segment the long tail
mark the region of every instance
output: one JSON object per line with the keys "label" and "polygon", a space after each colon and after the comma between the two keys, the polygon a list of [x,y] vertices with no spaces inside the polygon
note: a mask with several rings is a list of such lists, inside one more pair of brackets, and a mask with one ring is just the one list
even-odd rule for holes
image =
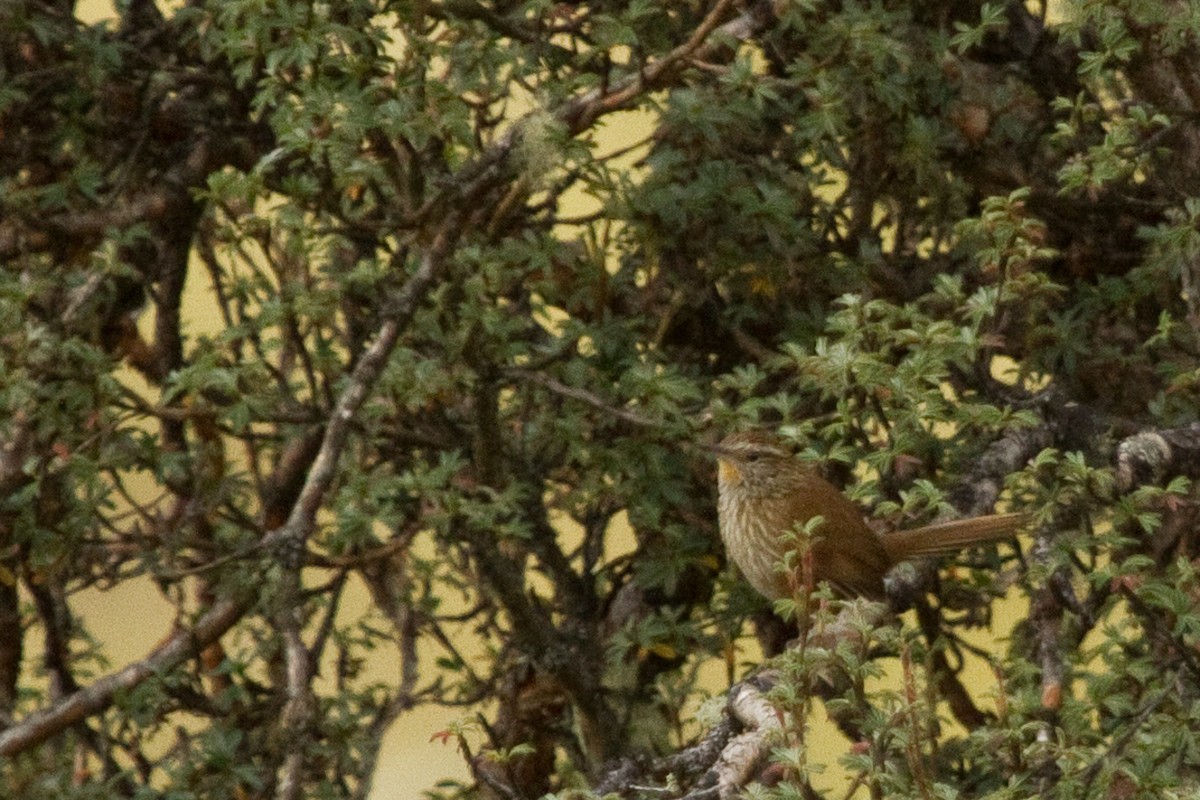
{"label": "long tail", "polygon": [[920,556],[941,555],[954,553],[973,545],[1011,538],[1028,519],[1027,515],[1020,513],[1009,513],[962,519],[928,525],[920,528],[884,534],[879,537],[892,564]]}

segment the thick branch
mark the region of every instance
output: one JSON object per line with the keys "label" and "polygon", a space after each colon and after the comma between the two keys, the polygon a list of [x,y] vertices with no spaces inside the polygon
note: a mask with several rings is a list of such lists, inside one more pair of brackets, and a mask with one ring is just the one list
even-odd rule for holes
{"label": "thick branch", "polygon": [[669,789],[646,784],[667,783],[677,786],[686,800],[729,800],[737,796],[759,775],[781,726],[781,719],[773,705],[766,699],[765,694],[775,683],[778,674],[768,671],[755,676],[730,688],[726,695],[726,706],[721,718],[699,742],[674,754],[646,762],[626,760],[613,767],[596,786],[596,794],[630,796],[644,793],[659,796],[674,795]]}
{"label": "thick branch", "polygon": [[1116,474],[1119,488],[1125,493],[1141,485],[1163,483],[1169,476],[1184,475],[1194,479],[1200,476],[1200,422],[1178,428],[1146,431],[1124,439],[1116,449]]}
{"label": "thick branch", "polygon": [[107,708],[117,694],[128,692],[152,676],[170,671],[218,638],[242,617],[252,600],[248,593],[243,596],[218,600],[191,628],[178,630],[146,657],[79,690],[55,705],[33,712],[11,728],[0,732],[0,757],[11,757],[56,735],[73,725]]}

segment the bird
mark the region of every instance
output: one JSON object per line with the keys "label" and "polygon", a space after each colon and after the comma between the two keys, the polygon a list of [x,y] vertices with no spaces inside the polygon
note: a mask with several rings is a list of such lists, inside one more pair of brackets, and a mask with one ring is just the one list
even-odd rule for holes
{"label": "bird", "polygon": [[918,557],[953,553],[973,545],[1011,538],[1026,519],[1022,513],[995,514],[932,524],[911,530],[877,534],[868,524],[858,507],[832,484],[818,475],[811,467],[796,460],[778,437],[765,431],[753,430],[729,434],[715,448],[718,460],[718,523],[725,549],[752,587],[769,600],[794,598],[799,578],[779,568],[796,539],[787,535],[820,516],[822,520],[812,533],[811,556],[813,585],[826,580],[837,594],[848,600],[859,597],[881,601],[886,600],[884,577],[896,564]]}

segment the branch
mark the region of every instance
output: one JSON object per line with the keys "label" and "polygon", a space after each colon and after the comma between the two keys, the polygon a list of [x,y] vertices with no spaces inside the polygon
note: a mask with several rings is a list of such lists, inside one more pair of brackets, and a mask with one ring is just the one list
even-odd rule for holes
{"label": "branch", "polygon": [[638,97],[663,85],[694,60],[707,60],[726,47],[727,40],[744,41],[764,31],[776,18],[775,8],[778,0],[752,2],[746,11],[723,25],[717,26],[734,4],[729,0],[719,0],[685,43],[677,47],[662,58],[652,62],[639,71],[607,87],[602,87],[589,91],[567,104],[559,115],[573,135],[587,128],[600,116],[628,107]]}
{"label": "branch", "polygon": [[[686,42],[663,57],[624,78],[583,93],[562,104],[553,111],[554,115],[565,127],[568,135],[577,136],[602,116],[631,106],[636,99],[665,85],[693,60],[707,60],[726,47],[727,40],[744,41],[766,30],[776,19],[776,6],[784,0],[752,0],[747,10],[723,25],[717,25],[733,5],[732,0],[719,0]],[[416,225],[444,211],[447,200],[474,203],[477,190],[502,176],[500,166],[512,153],[530,121],[545,113],[540,109],[528,113],[509,128],[490,149],[462,168],[450,191],[434,194],[405,222]]]}
{"label": "branch", "polygon": [[558,395],[579,401],[608,415],[639,427],[655,429],[662,429],[663,423],[634,411],[619,407],[612,404],[588,390],[564,384],[556,379],[538,372],[518,367],[504,369],[505,374],[540,385]]}
{"label": "branch", "polygon": [[1141,485],[1162,483],[1172,475],[1185,475],[1192,478],[1200,477],[1200,423],[1178,428],[1145,431],[1126,438],[1116,448],[1116,474],[1119,491],[1128,492]]}
{"label": "branch", "polygon": [[974,466],[948,494],[949,502],[965,517],[979,516],[993,513],[995,505],[1002,492],[1005,477],[1021,470],[1030,459],[1043,449],[1053,444],[1053,432],[1049,425],[1040,425],[1034,428],[1010,430],[1001,438],[991,444],[976,460]]}
{"label": "branch", "polygon": [[[328,421],[308,474],[283,524],[267,532],[260,544],[283,558],[301,553],[315,526],[316,517],[334,481],[354,417],[371,392],[401,334],[433,284],[448,253],[464,225],[465,212],[445,208],[445,203],[458,203],[463,210],[482,207],[483,195],[502,180],[502,167],[523,127],[519,124],[488,153],[460,173],[452,191],[443,193],[424,210],[445,215],[419,266],[392,301],[383,307],[383,324],[354,367]],[[33,712],[0,733],[0,757],[9,757],[43,742],[110,706],[117,695],[130,691],[146,680],[174,669],[217,640],[255,606],[261,586],[249,584],[213,602],[189,628],[177,628],[144,658],[94,681],[53,704]],[[692,59],[704,58],[725,46],[724,39],[744,40],[765,29],[773,19],[773,4],[763,1],[721,26],[734,4],[732,0],[719,0],[686,42],[659,60],[611,86],[586,93],[560,108],[557,114],[575,135],[602,115],[629,106],[637,97],[662,86],[683,70]],[[95,238],[114,227],[122,228],[141,221],[162,222],[191,198],[187,193],[215,168],[234,160],[217,137],[202,137],[184,160],[162,180],[147,189],[116,200],[106,208],[61,215],[42,222],[37,232],[48,238],[52,230],[62,238]],[[27,246],[38,248],[39,242],[21,240],[22,229],[0,225],[0,257],[13,255]],[[0,473],[8,473],[7,462],[23,449],[25,429],[18,425],[0,451]]]}
{"label": "branch", "polygon": [[255,596],[251,591],[245,591],[240,596],[220,599],[189,629],[178,629],[146,657],[118,671],[99,679],[52,706],[33,712],[12,727],[0,732],[0,757],[11,757],[54,736],[89,717],[106,709],[118,694],[128,692],[152,676],[170,671],[217,639],[243,616]]}
{"label": "branch", "polygon": [[237,152],[240,142],[213,135],[200,135],[193,143],[186,157],[179,159],[156,181],[150,182],[125,196],[110,197],[94,208],[56,213],[41,219],[13,218],[0,222],[0,260],[11,259],[25,252],[38,251],[69,241],[77,243],[97,241],[112,229],[126,229],[140,223],[170,228],[175,217],[180,211],[193,203],[191,191],[203,185],[208,175],[226,165],[243,161]]}
{"label": "branch", "polygon": [[[362,355],[336,405],[311,470],[284,525],[266,534],[261,545],[277,552],[295,547],[298,554],[314,527],[316,513],[335,476],[337,463],[344,447],[352,421],[381,372],[402,328],[407,324],[439,272],[460,220],[449,216],[416,270],[386,309],[387,317],[372,345]],[[116,696],[132,689],[154,675],[169,672],[220,638],[257,602],[260,585],[251,584],[216,602],[188,629],[177,629],[146,657],[75,692],[51,706],[35,711],[0,733],[0,757],[10,757],[53,736],[110,706]]]}
{"label": "branch", "polygon": [[[1177,688],[1175,684],[1171,683],[1143,703],[1121,734],[1113,738],[1104,752],[1078,774],[1083,786],[1082,796],[1087,796],[1095,780],[1106,765],[1116,763],[1118,757],[1125,752],[1129,745],[1140,732],[1164,701],[1176,694]],[[1115,797],[1118,793],[1110,791],[1107,796]]]}
{"label": "branch", "polygon": [[942,627],[941,609],[933,607],[926,598],[920,597],[913,605],[923,634],[931,646],[929,653],[931,668],[937,686],[955,719],[968,730],[975,730],[987,723],[989,716],[979,708],[951,665],[944,651],[935,645],[941,635]]}
{"label": "branch", "polygon": [[[282,554],[287,569],[281,595],[280,625],[285,645],[287,699],[280,725],[294,743],[303,741],[316,704],[311,689],[312,670],[308,651],[301,638],[302,612],[300,577],[301,555],[315,526],[316,515],[331,486],[355,416],[382,372],[399,336],[432,284],[457,229],[458,219],[452,216],[446,220],[431,246],[424,255],[418,268],[386,310],[387,318],[374,342],[363,352],[328,422],[321,445],[285,524],[267,534],[262,544]],[[276,796],[282,800],[296,800],[303,790],[304,748],[292,747],[284,760]]]}
{"label": "branch", "polygon": [[320,447],[298,496],[284,525],[268,534],[263,541],[266,546],[288,543],[303,546],[314,526],[316,514],[336,474],[336,468],[356,414],[380,375],[397,340],[431,286],[459,229],[461,221],[456,214],[445,220],[433,243],[424,255],[418,268],[384,310],[385,320],[372,344],[364,351],[331,415]]}
{"label": "branch", "polygon": [[[781,728],[781,720],[774,706],[766,699],[765,694],[775,683],[778,675],[768,670],[729,688],[726,697],[726,705],[721,718],[699,742],[675,754],[645,763],[626,759],[609,771],[594,788],[597,795],[618,794],[624,796],[639,794],[672,795],[669,785],[681,786],[683,800],[733,800],[759,775]],[[657,782],[667,784],[663,786],[646,785]]]}
{"label": "branch", "polygon": [[743,732],[732,738],[722,750],[711,771],[715,775],[718,795],[721,800],[732,800],[740,795],[745,788],[758,774],[770,753],[772,743],[771,738],[782,729],[780,717],[773,705],[766,700],[763,690],[749,683],[734,687],[729,696],[728,711],[743,727]]}

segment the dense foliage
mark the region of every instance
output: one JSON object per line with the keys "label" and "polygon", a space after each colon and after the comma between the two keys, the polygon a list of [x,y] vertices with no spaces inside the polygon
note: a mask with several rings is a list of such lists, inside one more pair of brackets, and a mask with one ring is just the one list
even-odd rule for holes
{"label": "dense foliage", "polygon": [[[1158,0],[1076,0],[1047,11],[1036,3],[550,0],[124,0],[109,23],[80,25],[71,0],[10,0],[0,5],[0,744],[8,797],[364,797],[386,728],[425,703],[462,707],[461,740],[479,796],[513,800],[578,789],[715,797],[711,772],[666,757],[704,733],[699,674],[725,661],[734,680],[778,621],[725,566],[716,533],[712,459],[698,445],[749,423],[779,428],[874,516],[894,526],[1007,505],[1031,511],[1031,536],[938,576],[928,569],[897,602],[917,608],[904,622],[863,628],[857,646],[795,648],[779,657],[772,702],[787,715],[758,797],[844,797],[849,784],[823,790],[805,743],[820,676],[841,670],[851,688],[822,701],[853,738],[840,767],[870,797],[1165,797],[1200,785],[1200,624],[1195,497],[1200,373],[1200,24],[1190,4]],[[174,631],[146,631],[145,658],[110,673],[77,613],[80,590],[151,579],[179,613]],[[1007,592],[1030,607],[1011,639],[992,648],[994,714],[957,678],[966,629],[988,625],[993,600]],[[363,663],[383,649],[398,665],[386,682]],[[371,608],[351,613],[341,603],[352,587],[367,587]],[[644,139],[611,144],[636,111]],[[902,674],[899,689],[870,679],[887,662]]]}

